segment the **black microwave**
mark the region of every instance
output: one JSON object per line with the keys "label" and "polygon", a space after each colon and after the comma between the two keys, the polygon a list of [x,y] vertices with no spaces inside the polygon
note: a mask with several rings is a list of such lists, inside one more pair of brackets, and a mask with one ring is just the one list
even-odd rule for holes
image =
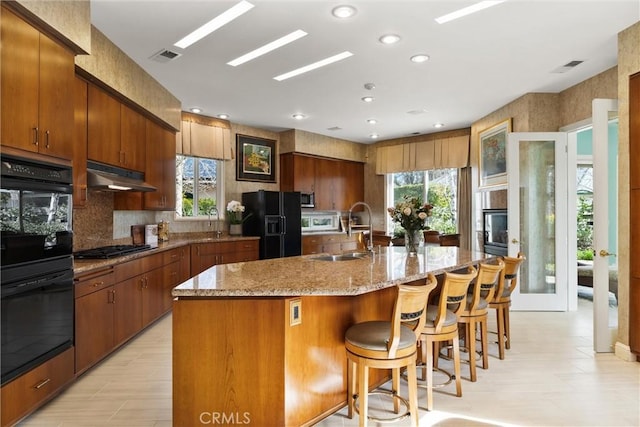
{"label": "black microwave", "polygon": [[301,207],[306,208],[314,208],[315,206],[315,200],[314,193],[306,193],[302,192],[301,195]]}

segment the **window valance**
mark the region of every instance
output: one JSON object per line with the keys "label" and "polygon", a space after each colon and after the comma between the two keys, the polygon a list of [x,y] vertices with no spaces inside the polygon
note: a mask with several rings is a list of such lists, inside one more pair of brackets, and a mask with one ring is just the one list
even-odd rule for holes
{"label": "window valance", "polygon": [[204,125],[196,122],[183,120],[181,123],[181,130],[177,133],[176,140],[176,153],[185,155],[215,159],[227,160],[233,158],[233,151],[231,141],[231,133],[230,129],[221,127]]}
{"label": "window valance", "polygon": [[468,166],[469,158],[469,135],[460,136],[388,146],[378,147],[376,151],[376,173],[381,174],[449,168],[462,168]]}

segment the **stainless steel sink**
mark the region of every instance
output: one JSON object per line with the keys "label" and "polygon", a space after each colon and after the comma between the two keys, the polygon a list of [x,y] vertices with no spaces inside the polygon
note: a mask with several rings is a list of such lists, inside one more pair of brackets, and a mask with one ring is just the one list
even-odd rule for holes
{"label": "stainless steel sink", "polygon": [[366,257],[369,255],[366,253],[355,252],[357,253],[347,253],[335,255],[326,255],[318,256],[311,259],[322,261],[332,261],[330,262],[339,261],[344,261],[361,259]]}

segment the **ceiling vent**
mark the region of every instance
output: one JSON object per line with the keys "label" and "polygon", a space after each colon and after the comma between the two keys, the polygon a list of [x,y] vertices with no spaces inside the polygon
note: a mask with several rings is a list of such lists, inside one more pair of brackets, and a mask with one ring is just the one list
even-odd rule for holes
{"label": "ceiling vent", "polygon": [[157,62],[164,63],[171,61],[181,56],[182,54],[168,50],[169,49],[163,49],[151,56],[150,59]]}
{"label": "ceiling vent", "polygon": [[334,126],[334,127],[327,128],[327,130],[331,131],[335,131],[342,130],[342,128],[338,126]]}
{"label": "ceiling vent", "polygon": [[571,70],[580,64],[584,62],[585,61],[579,60],[573,60],[564,65],[557,68],[552,71],[552,73],[563,73],[567,72]]}

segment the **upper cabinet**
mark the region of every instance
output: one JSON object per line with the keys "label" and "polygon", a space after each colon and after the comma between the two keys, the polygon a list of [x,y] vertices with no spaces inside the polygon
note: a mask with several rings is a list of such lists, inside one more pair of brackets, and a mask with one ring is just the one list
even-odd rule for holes
{"label": "upper cabinet", "polygon": [[78,208],[85,207],[87,199],[87,97],[88,85],[86,81],[76,76],[74,83],[74,89],[73,93],[74,105],[73,140],[74,153],[73,160],[73,207]]}
{"label": "upper cabinet", "polygon": [[158,189],[153,192],[123,192],[114,194],[114,208],[118,210],[157,210],[170,211],[175,209],[175,167],[175,146],[176,136],[174,131],[168,130],[148,119],[144,119],[146,129],[145,134],[146,160],[145,181]]}
{"label": "upper cabinet", "polygon": [[146,119],[140,114],[124,104],[97,86],[90,84],[88,91],[88,159],[136,171],[144,172],[145,166]]}
{"label": "upper cabinet", "polygon": [[[198,157],[227,160],[232,158],[231,132],[230,127],[218,126],[214,123],[201,123],[197,122],[193,120],[181,120],[181,129],[176,146],[178,154]],[[187,119],[191,117],[187,115]]]}
{"label": "upper cabinet", "polygon": [[74,54],[36,29],[9,10],[3,7],[1,24],[1,101],[3,106],[1,114],[2,140],[3,145],[66,159],[73,159],[73,99],[69,95],[73,93],[74,85]]}
{"label": "upper cabinet", "polygon": [[332,159],[293,153],[288,153],[280,155],[280,179],[282,191],[297,191],[315,194],[315,210],[338,210],[345,211],[349,209],[353,203],[364,200],[364,163]]}

